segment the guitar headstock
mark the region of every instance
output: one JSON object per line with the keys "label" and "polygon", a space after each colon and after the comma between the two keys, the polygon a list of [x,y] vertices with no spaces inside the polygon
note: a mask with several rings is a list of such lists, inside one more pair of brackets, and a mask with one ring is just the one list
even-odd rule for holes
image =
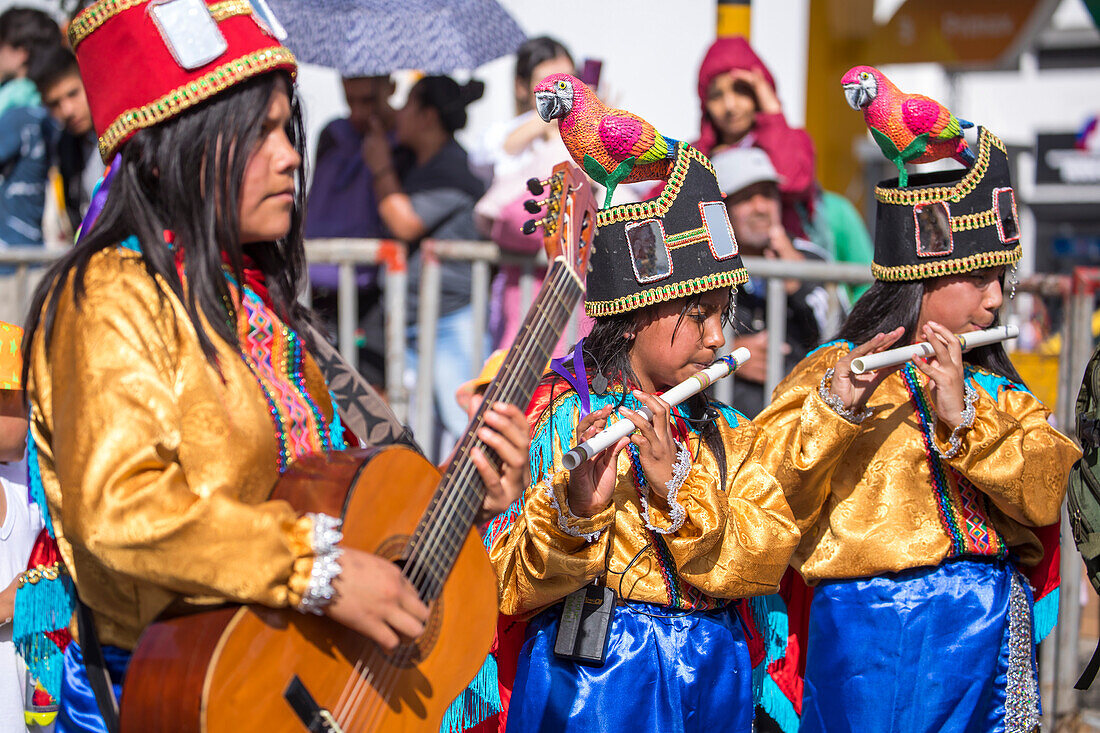
{"label": "guitar headstock", "polygon": [[535,196],[546,194],[545,198],[529,200],[524,204],[527,211],[533,214],[544,213],[541,219],[527,221],[523,227],[524,233],[529,234],[541,227],[544,248],[550,262],[561,256],[583,283],[588,270],[589,258],[596,230],[597,205],[588,178],[580,169],[570,162],[562,162],[555,166],[549,178],[545,180],[533,178],[527,182],[528,190]]}

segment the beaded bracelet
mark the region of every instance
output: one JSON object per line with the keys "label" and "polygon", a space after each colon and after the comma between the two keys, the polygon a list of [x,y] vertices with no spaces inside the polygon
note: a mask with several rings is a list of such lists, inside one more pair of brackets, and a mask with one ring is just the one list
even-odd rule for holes
{"label": "beaded bracelet", "polygon": [[822,400],[841,417],[852,423],[859,424],[873,413],[866,407],[857,413],[844,405],[840,397],[831,392],[831,381],[835,372],[835,368],[828,368],[824,374],[819,386],[819,394]]}
{"label": "beaded bracelet", "polygon": [[976,390],[964,381],[964,408],[962,412],[962,422],[953,429],[948,439],[948,448],[945,452],[933,441],[935,449],[941,458],[949,459],[957,455],[961,448],[962,434],[972,426],[976,416],[975,402],[978,396]]}
{"label": "beaded bracelet", "polygon": [[338,560],[343,551],[337,546],[342,539],[342,519],[321,513],[307,513],[313,524],[311,541],[314,557],[310,582],[297,607],[300,612],[322,615],[335,596],[333,582],[342,570]]}

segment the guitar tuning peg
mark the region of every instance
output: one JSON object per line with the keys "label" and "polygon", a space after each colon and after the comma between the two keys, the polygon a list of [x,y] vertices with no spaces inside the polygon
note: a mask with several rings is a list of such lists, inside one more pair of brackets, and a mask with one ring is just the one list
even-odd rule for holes
{"label": "guitar tuning peg", "polygon": [[527,235],[533,234],[538,227],[543,225],[546,221],[546,219],[541,219],[537,220],[527,220],[522,226],[521,231]]}
{"label": "guitar tuning peg", "polygon": [[539,213],[541,207],[547,203],[541,200],[527,200],[524,204],[525,210],[530,213],[535,214]]}
{"label": "guitar tuning peg", "polygon": [[537,177],[533,177],[526,182],[526,185],[531,194],[537,196],[543,194],[545,185],[549,182],[546,180],[541,180]]}

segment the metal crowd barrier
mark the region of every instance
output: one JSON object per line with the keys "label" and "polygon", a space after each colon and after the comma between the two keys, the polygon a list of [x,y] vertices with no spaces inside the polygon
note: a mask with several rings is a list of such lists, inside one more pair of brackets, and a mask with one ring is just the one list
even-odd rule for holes
{"label": "metal crowd barrier", "polygon": [[[470,260],[473,270],[473,301],[476,344],[481,345],[488,321],[490,267],[499,264],[518,264],[521,268],[521,307],[525,309],[535,297],[535,269],[545,264],[545,257],[520,257],[504,252],[491,242],[423,241],[422,280],[418,300],[418,354],[420,367],[415,381],[416,413],[409,415],[410,395],[405,383],[407,247],[392,240],[353,239],[325,239],[306,241],[309,262],[335,264],[339,268],[337,333],[339,349],[347,361],[357,365],[356,330],[358,292],[354,272],[357,265],[378,265],[383,271],[386,375],[385,393],[398,417],[409,422],[417,434],[429,435],[432,428],[431,365],[434,359],[434,338],[439,309],[442,259]],[[1079,598],[1082,569],[1063,506],[1060,607],[1058,628],[1039,648],[1044,727],[1049,729],[1072,718],[1080,707],[1080,694],[1072,689],[1081,667],[1078,647],[1081,613]],[[1100,280],[1100,269],[1078,268],[1072,276],[1047,275],[1024,278],[1016,287],[1017,293],[1061,297],[1064,309],[1055,419],[1059,428],[1068,434],[1074,433],[1074,402],[1093,343],[1091,321]],[[840,323],[836,295],[837,284],[859,284],[873,281],[868,267],[849,264],[744,258],[749,273],[767,281],[767,340],[766,387],[769,393],[784,376],[782,349],[786,330],[786,279],[820,281],[832,296],[830,322]],[[0,248],[0,267],[15,267],[16,302],[30,303],[30,269],[53,261],[60,253],[36,247]],[[1020,300],[1006,300],[1004,311],[1006,322],[1016,318]],[[730,401],[731,380],[724,380],[717,385],[718,398]],[[577,337],[576,317],[567,329],[571,342]],[[475,354],[475,364],[485,355]]]}

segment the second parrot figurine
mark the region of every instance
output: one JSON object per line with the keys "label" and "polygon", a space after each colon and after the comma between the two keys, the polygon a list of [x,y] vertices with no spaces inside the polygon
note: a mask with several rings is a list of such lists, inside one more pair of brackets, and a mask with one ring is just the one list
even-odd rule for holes
{"label": "second parrot figurine", "polygon": [[536,109],[544,121],[559,120],[559,129],[563,142],[573,158],[592,179],[606,188],[604,207],[609,206],[615,186],[621,183],[667,178],[671,161],[675,156],[678,142],[661,134],[648,122],[632,113],[606,106],[584,82],[570,75],[559,73],[545,77],[535,88]]}
{"label": "second parrot figurine", "polygon": [[850,69],[842,78],[844,93],[850,106],[864,114],[864,119],[873,137],[886,157],[897,166],[899,173],[899,187],[906,187],[909,177],[904,163],[925,163],[951,157],[969,168],[976,158],[966,143],[962,130],[973,126],[972,122],[958,118],[940,103],[926,96],[901,92],[881,71],[869,66],[857,66]]}

